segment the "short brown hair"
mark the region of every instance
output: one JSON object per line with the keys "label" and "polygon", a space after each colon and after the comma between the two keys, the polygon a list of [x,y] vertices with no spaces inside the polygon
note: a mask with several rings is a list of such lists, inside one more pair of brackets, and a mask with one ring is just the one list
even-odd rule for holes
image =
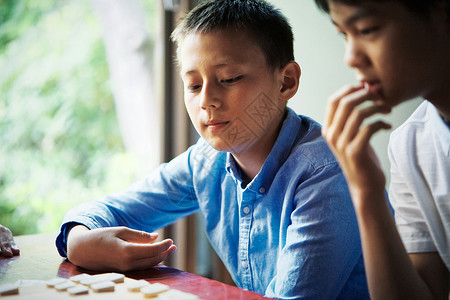
{"label": "short brown hair", "polygon": [[274,68],[281,67],[294,60],[293,39],[292,29],[287,19],[280,11],[264,0],[213,0],[204,2],[198,5],[187,14],[171,35],[172,40],[179,45],[188,34],[197,33],[197,32],[204,33],[214,32],[231,29],[240,32],[245,31],[251,35],[264,53],[268,66]]}

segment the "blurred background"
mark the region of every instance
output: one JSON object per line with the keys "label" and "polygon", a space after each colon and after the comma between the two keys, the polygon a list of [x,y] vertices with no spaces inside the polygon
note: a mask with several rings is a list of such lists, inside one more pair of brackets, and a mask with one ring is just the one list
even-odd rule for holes
{"label": "blurred background", "polygon": [[[168,38],[178,19],[198,1],[191,0],[0,0],[0,224],[9,227],[15,235],[56,232],[66,210],[80,202],[95,199],[109,192],[120,190],[184,150],[198,138],[184,110],[181,84],[173,61],[174,49]],[[271,0],[289,19],[294,30],[296,58],[302,69],[300,90],[288,104],[299,113],[310,116],[322,123],[327,97],[344,84],[355,83],[354,74],[343,62],[344,45],[328,18],[315,7],[314,1]],[[162,231],[162,235],[173,237],[179,249],[170,264],[182,269],[228,282],[229,278],[210,248],[204,234],[200,217],[192,216]],[[387,176],[390,168],[386,153],[389,132],[378,133],[373,142]],[[421,100],[417,100],[399,107],[385,119],[396,127],[403,122]]]}
{"label": "blurred background", "polygon": [[[15,235],[42,232],[49,232],[57,230],[63,214],[68,208],[79,202],[97,198],[106,192],[124,187],[145,171],[137,165],[133,145],[125,146],[126,129],[120,128],[118,119],[120,106],[115,104],[115,99],[120,100],[121,84],[116,84],[110,74],[111,67],[118,69],[115,65],[115,45],[107,40],[109,31],[128,26],[127,22],[130,17],[117,15],[118,21],[114,28],[104,29],[108,22],[103,14],[112,13],[104,1],[49,0],[30,1],[22,0],[2,0],[0,6],[0,223],[10,228]],[[152,49],[152,37],[156,35],[155,0],[139,1],[140,8],[139,13],[146,16],[142,20],[147,35],[148,49]],[[122,51],[124,61],[134,60],[132,52]],[[141,41],[131,41],[129,36],[123,43],[145,43]],[[143,66],[151,68],[150,64],[142,59]],[[106,46],[110,47],[109,58],[106,52]],[[133,1],[115,1],[126,2],[131,6]],[[152,140],[142,136],[141,140]],[[144,75],[137,73],[136,77]]]}

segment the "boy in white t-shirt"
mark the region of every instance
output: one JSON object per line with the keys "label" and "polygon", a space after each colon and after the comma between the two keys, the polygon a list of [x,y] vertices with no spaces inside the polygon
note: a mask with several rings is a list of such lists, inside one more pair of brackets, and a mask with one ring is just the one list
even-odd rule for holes
{"label": "boy in white t-shirt", "polygon": [[[317,5],[329,14],[335,27],[345,38],[345,59],[347,64],[355,70],[360,84],[356,86],[347,86],[331,96],[322,133],[340,162],[349,185],[359,225],[370,293],[373,299],[448,299],[449,289],[450,249],[450,131],[448,123],[450,112],[450,0],[413,1],[409,0],[384,1],[316,0]],[[383,121],[362,122],[368,117],[381,113],[389,113],[395,105],[416,97],[427,99],[406,122],[392,134],[389,151],[392,167],[392,179],[389,196],[395,211],[395,224],[385,200],[384,189],[386,181],[375,154],[369,143],[372,136],[380,130],[391,128]]]}

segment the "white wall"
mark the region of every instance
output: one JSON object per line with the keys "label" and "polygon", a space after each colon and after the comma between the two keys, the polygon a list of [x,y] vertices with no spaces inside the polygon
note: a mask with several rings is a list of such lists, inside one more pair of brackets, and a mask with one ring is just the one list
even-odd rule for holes
{"label": "white wall", "polygon": [[[291,100],[288,105],[298,113],[309,116],[321,123],[323,122],[325,109],[328,97],[343,85],[357,83],[353,71],[343,62],[344,48],[344,41],[337,33],[332,25],[328,15],[320,11],[313,0],[269,0],[273,5],[280,9],[288,18],[293,28],[295,40],[295,57],[302,70],[299,93]],[[377,134],[372,140],[372,144],[379,158],[386,175],[389,181],[389,161],[387,155],[387,147],[390,131],[384,131]],[[393,128],[397,127],[408,117],[421,101],[417,99],[396,107],[390,115],[381,118],[392,124]]]}

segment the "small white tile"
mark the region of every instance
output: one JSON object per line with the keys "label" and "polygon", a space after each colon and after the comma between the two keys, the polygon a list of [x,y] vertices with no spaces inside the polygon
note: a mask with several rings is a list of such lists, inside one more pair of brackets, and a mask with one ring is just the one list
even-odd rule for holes
{"label": "small white tile", "polygon": [[137,280],[139,281],[134,281],[126,283],[127,290],[130,292],[139,292],[141,288],[146,286],[150,283],[144,280]]}
{"label": "small white tile", "polygon": [[169,286],[159,283],[155,283],[153,284],[149,284],[148,286],[141,288],[141,294],[142,292],[144,296],[148,298],[155,297],[159,294],[161,293],[169,290]]}
{"label": "small white tile", "polygon": [[61,284],[67,281],[67,279],[63,278],[61,278],[57,277],[59,278],[55,278],[51,280],[47,281],[47,287],[53,288],[56,285]]}
{"label": "small white tile", "polygon": [[19,290],[18,286],[14,284],[9,283],[7,284],[0,285],[0,296],[13,295],[19,294]]}
{"label": "small white tile", "polygon": [[76,286],[76,283],[75,283],[71,281],[67,281],[62,283],[61,283],[54,286],[55,290],[60,291],[65,291],[69,288]]}
{"label": "small white tile", "polygon": [[97,283],[91,285],[91,289],[95,292],[99,293],[100,292],[107,292],[114,291],[115,289],[115,283],[111,281],[105,281]]}
{"label": "small white tile", "polygon": [[88,294],[89,292],[89,288],[86,286],[80,285],[78,285],[67,289],[67,292],[71,295],[79,295]]}

